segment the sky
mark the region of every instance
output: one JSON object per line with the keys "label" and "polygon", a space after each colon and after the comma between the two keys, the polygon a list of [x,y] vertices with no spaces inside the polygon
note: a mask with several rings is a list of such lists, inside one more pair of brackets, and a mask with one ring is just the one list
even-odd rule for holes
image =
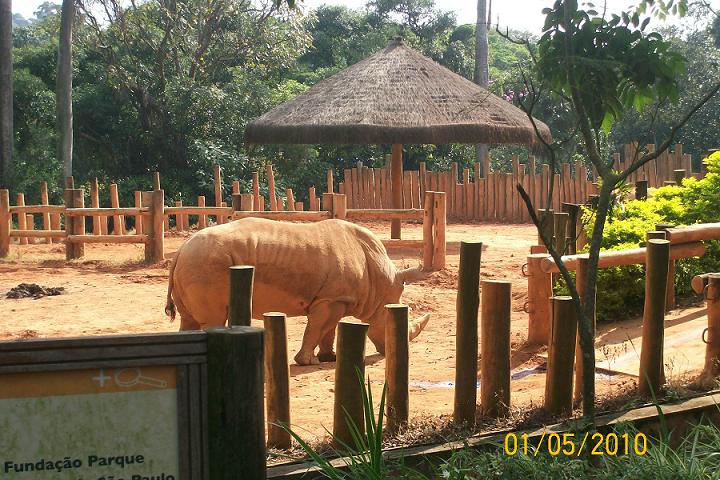
{"label": "sky", "polygon": [[[494,0],[492,4],[492,22],[511,29],[528,31],[536,34],[540,33],[544,17],[541,12],[543,8],[550,6],[554,3],[553,0]],[[458,24],[475,23],[476,19],[476,2],[471,0],[435,0],[436,7],[442,10],[455,12]],[[307,8],[316,8],[321,4],[344,5],[353,8],[363,8],[367,0],[301,0],[297,2]],[[32,17],[34,12],[45,0],[13,0],[12,5],[13,13],[20,13],[26,18]],[[607,0],[608,10],[612,12],[617,12],[626,8],[630,5],[637,4],[637,0]],[[711,4],[720,8],[720,0],[712,0]],[[595,0],[595,5],[601,5],[604,0]]]}

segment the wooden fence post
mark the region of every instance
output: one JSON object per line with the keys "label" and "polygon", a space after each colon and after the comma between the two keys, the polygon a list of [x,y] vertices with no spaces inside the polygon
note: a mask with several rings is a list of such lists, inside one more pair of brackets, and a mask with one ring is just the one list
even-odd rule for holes
{"label": "wooden fence post", "polygon": [[214,206],[220,207],[222,202],[222,188],[221,171],[220,166],[216,164],[213,166],[214,180]]}
{"label": "wooden fence post", "polygon": [[[183,213],[179,213],[175,215],[176,229],[177,232],[181,232],[185,230],[185,224],[184,220],[185,220]],[[183,204],[182,205],[182,200],[179,200],[175,201],[175,206],[179,208],[182,208]]]}
{"label": "wooden fence post", "polygon": [[263,400],[263,329],[243,326],[228,328],[212,328],[207,330],[207,355],[208,423],[209,478],[220,480],[232,480],[240,478],[251,480],[264,480],[266,476],[266,455]]}
{"label": "wooden fence post", "polygon": [[253,211],[254,199],[253,194],[248,193],[246,194],[240,194],[240,209],[238,210],[245,211]]}
{"label": "wooden fence post", "polygon": [[[675,293],[675,260],[669,260],[668,269],[668,273],[666,290],[665,311],[668,312],[676,306]],[[672,224],[656,224],[656,231],[666,231],[676,226]]]}
{"label": "wooden fence post", "polygon": [[720,274],[716,273],[712,273],[707,276],[708,284],[705,294],[707,305],[708,328],[703,333],[703,340],[706,344],[706,352],[704,368],[701,378],[706,376],[713,384],[720,373]]}
{"label": "wooden fence post", "polygon": [[286,314],[277,312],[263,313],[265,336],[265,369],[266,391],[267,425],[267,446],[288,450],[291,446],[291,437],[289,433],[281,428],[278,424],[290,425],[289,371],[286,320]]}
{"label": "wooden fence post", "polygon": [[663,356],[665,304],[666,294],[670,244],[669,240],[649,239],[646,245],[646,265],[645,298],[643,317],[642,344],[639,375],[640,391],[641,395],[648,395],[653,392],[657,393],[662,386],[662,380],[664,376]]}
{"label": "wooden fence post", "polygon": [[[580,207],[578,204],[568,203],[562,203],[562,211],[568,215],[566,234],[567,241],[566,246],[567,255],[573,255],[577,253],[578,225],[580,219],[578,217],[580,213]],[[580,221],[580,227],[582,230],[582,224]]]}
{"label": "wooden fence post", "polygon": [[510,361],[511,281],[502,281],[486,280],[482,282],[481,343],[481,406],[484,415],[491,417],[503,417],[509,415],[510,401],[510,388],[511,368]]}
{"label": "wooden fence post", "polygon": [[155,263],[164,259],[164,190],[151,191],[141,192],[141,197],[142,207],[149,208],[149,215],[142,215],[142,230],[147,236],[147,240],[145,244],[145,261],[149,263]]}
{"label": "wooden fence post", "polygon": [[[135,215],[135,233],[139,235],[144,233],[142,215]],[[134,198],[135,206],[139,208],[143,207],[142,196],[142,191],[134,191]],[[176,225],[177,223],[177,215],[176,217]]]}
{"label": "wooden fence post", "polygon": [[674,180],[677,185],[682,185],[682,181],[685,177],[687,172],[683,169],[675,169],[674,171],[673,169],[673,174]]}
{"label": "wooden fence post", "polygon": [[[113,235],[124,235],[124,215],[113,215]],[[112,208],[119,208],[119,201],[118,188],[117,184],[113,183],[109,186],[111,205]]]}
{"label": "wooden fence post", "polygon": [[[84,235],[84,221],[85,217],[79,216],[71,216],[65,215],[65,228],[67,235]],[[84,189],[65,189],[65,203],[67,208],[84,208]],[[66,242],[66,260],[78,259],[84,257],[84,243],[79,241],[77,242]]]}
{"label": "wooden fence post", "polygon": [[431,271],[433,267],[433,253],[434,249],[433,236],[433,198],[434,192],[425,190],[423,201],[423,271]]}
{"label": "wooden fence post", "polygon": [[476,408],[477,392],[478,323],[479,291],[479,283],[482,247],[482,242],[470,242],[460,241],[460,261],[458,277],[457,309],[456,316],[456,360],[454,410],[453,416],[455,424],[463,424],[474,425]]}
{"label": "wooden fence post", "polygon": [[[18,230],[27,230],[27,220],[24,212],[17,212]],[[21,207],[25,206],[24,193],[18,193],[16,197],[16,204]],[[19,245],[26,245],[29,243],[27,237],[19,237]]]}
{"label": "wooden fence post", "polygon": [[388,431],[394,432],[407,423],[409,416],[409,373],[408,306],[401,304],[389,304],[385,306],[390,315],[385,326],[385,357],[386,361],[385,374],[385,380],[387,388],[386,418]]}
{"label": "wooden fence post", "polygon": [[277,211],[278,209],[277,205],[277,201],[275,189],[275,183],[272,164],[268,164],[266,168],[268,180],[268,190],[270,206],[270,211]]}
{"label": "wooden fence post", "polygon": [[254,266],[242,265],[230,267],[230,293],[228,309],[228,326],[248,326],[251,324],[252,312],[252,302],[254,275]]}
{"label": "wooden fence post", "polygon": [[544,253],[527,255],[527,269],[526,274],[528,278],[528,312],[529,316],[528,325],[528,343],[534,345],[547,345],[550,336],[551,324],[550,298],[552,295],[552,274],[543,272],[541,268],[541,261],[548,256]]}
{"label": "wooden fence post", "polygon": [[635,196],[636,200],[646,200],[648,193],[648,180],[637,180],[635,183]]}
{"label": "wooden fence post", "polygon": [[571,296],[554,296],[551,300],[553,319],[548,356],[544,407],[551,415],[566,414],[572,412],[573,388],[573,363],[575,355],[577,324],[577,315]]}
{"label": "wooden fence post", "polygon": [[365,323],[342,320],[337,325],[337,358],[335,372],[335,384],[333,416],[333,436],[338,442],[342,442],[347,445],[353,445],[353,438],[349,426],[349,422],[353,422],[361,435],[365,435],[365,427],[362,394],[362,383],[365,371],[364,364],[366,338],[369,325]]}
{"label": "wooden fence post", "polygon": [[432,264],[434,270],[441,270],[445,268],[446,262],[446,194],[443,192],[434,192],[432,197],[433,199],[433,211],[432,215],[433,221],[433,257]]}
{"label": "wooden fence post", "polygon": [[333,194],[329,193],[323,193],[322,196],[322,203],[321,208],[323,211],[332,212],[332,210]]}
{"label": "wooden fence post", "polygon": [[[46,181],[42,181],[40,189],[41,197],[41,205],[49,205],[48,189],[48,185]],[[50,230],[51,228],[50,213],[43,213],[42,218],[43,230]],[[53,243],[53,238],[48,236],[45,240],[45,243],[49,244]]]}
{"label": "wooden fence post", "polygon": [[554,209],[538,209],[537,214],[539,222],[538,239],[538,245],[545,246],[542,238],[543,234],[552,244],[554,241],[555,232],[554,230],[555,226],[554,219]]}
{"label": "wooden fence post", "polygon": [[[92,208],[100,208],[99,195],[99,183],[97,177],[95,177],[91,180],[90,187],[90,202]],[[93,235],[101,235],[100,220],[103,217],[96,215],[92,215],[92,227]]]}
{"label": "wooden fence post", "polygon": [[[34,215],[30,213],[26,213],[28,214],[25,214],[26,219],[26,223],[28,231],[30,231],[34,230]],[[35,238],[29,236],[28,240],[29,244],[33,244],[36,243]]]}
{"label": "wooden fence post", "polygon": [[[578,319],[578,332],[576,346],[575,373],[574,402],[579,403],[582,399],[582,393],[584,380],[583,369],[583,358],[582,349],[580,345],[580,319]],[[589,254],[582,254],[578,259],[576,271],[576,288],[584,307],[584,298],[587,282],[589,259]],[[596,316],[594,310],[591,315],[593,339],[593,346],[594,348]]]}
{"label": "wooden fence post", "polygon": [[331,217],[337,219],[346,219],[347,202],[347,198],[345,194],[332,194],[332,203],[331,201],[332,208]]}
{"label": "wooden fence post", "polygon": [[161,189],[160,174],[157,170],[152,174],[153,178],[153,191],[159,190]]}
{"label": "wooden fence post", "polygon": [[[200,214],[198,217],[198,229],[203,229],[207,227],[207,215],[205,214]],[[205,201],[205,196],[198,196],[198,207],[204,207],[206,206]]]}
{"label": "wooden fence post", "polygon": [[314,186],[310,187],[309,186],[308,193],[309,205],[308,210],[310,211],[314,211],[318,210],[316,207],[316,199],[315,190],[316,190]]}
{"label": "wooden fence post", "polygon": [[0,189],[0,258],[6,258],[9,254],[10,240],[11,218],[10,210],[9,189]]}

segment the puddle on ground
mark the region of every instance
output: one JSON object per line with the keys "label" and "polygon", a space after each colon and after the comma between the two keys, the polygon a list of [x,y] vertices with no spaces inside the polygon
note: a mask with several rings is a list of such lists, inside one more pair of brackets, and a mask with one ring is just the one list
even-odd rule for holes
{"label": "puddle on ground", "polygon": [[[450,389],[454,388],[454,381],[441,381],[437,382],[418,380],[412,380],[408,383],[410,387],[425,389]],[[511,374],[511,380],[518,380],[529,376],[546,372],[546,365],[536,366],[536,367],[519,370]],[[596,380],[607,380],[611,379],[616,375],[606,372],[596,372],[595,376]],[[480,379],[475,386],[480,387]]]}

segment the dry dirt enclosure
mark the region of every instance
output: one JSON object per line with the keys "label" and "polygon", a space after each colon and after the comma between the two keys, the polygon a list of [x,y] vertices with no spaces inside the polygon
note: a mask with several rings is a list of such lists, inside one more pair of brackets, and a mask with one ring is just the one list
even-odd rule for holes
{"label": "dry dirt enclosure", "polygon": [[[141,245],[86,244],[86,260],[67,263],[64,259],[64,244],[14,246],[7,260],[0,262],[0,340],[176,331],[180,322],[171,324],[163,312],[167,286],[167,264],[144,265]],[[460,240],[479,240],[485,243],[481,271],[482,279],[506,279],[512,282],[512,400],[514,409],[541,404],[544,393],[544,368],[546,351],[523,346],[527,331],[527,315],[522,311],[527,298],[527,282],[520,271],[530,247],[535,241],[534,228],[528,225],[452,224],[448,226],[448,268],[406,288],[402,301],[412,308],[411,317],[430,312],[433,317],[424,332],[412,342],[410,350],[410,388],[411,416],[452,414],[455,345],[454,330],[457,274]],[[334,362],[313,366],[290,365],[292,422],[304,437],[317,437],[332,427],[332,409]],[[641,319],[599,326],[597,357],[600,369],[597,375],[599,393],[605,395],[624,390],[636,382],[640,350]],[[704,309],[699,306],[674,310],[667,319],[665,350],[668,379],[697,374],[701,370],[705,352],[700,334],[707,325]],[[36,299],[6,299],[5,293],[22,282],[65,288],[64,294]],[[369,342],[367,348],[366,372],[379,395],[384,375],[384,360]],[[289,318],[288,331],[290,357],[298,350],[306,318]],[[419,263],[419,254],[411,250],[391,251],[390,255],[398,266],[411,266]],[[171,257],[187,236],[171,235],[166,240],[166,251]],[[405,224],[402,238],[421,239],[423,226]],[[382,238],[389,238],[389,223],[365,224]]]}

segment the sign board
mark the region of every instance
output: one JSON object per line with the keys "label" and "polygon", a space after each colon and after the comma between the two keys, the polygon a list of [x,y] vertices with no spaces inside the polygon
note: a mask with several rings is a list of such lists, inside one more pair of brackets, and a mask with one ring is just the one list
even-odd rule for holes
{"label": "sign board", "polygon": [[200,331],[190,333],[14,342],[0,342],[0,479],[62,480],[200,480],[207,479],[205,419],[206,335]]}

